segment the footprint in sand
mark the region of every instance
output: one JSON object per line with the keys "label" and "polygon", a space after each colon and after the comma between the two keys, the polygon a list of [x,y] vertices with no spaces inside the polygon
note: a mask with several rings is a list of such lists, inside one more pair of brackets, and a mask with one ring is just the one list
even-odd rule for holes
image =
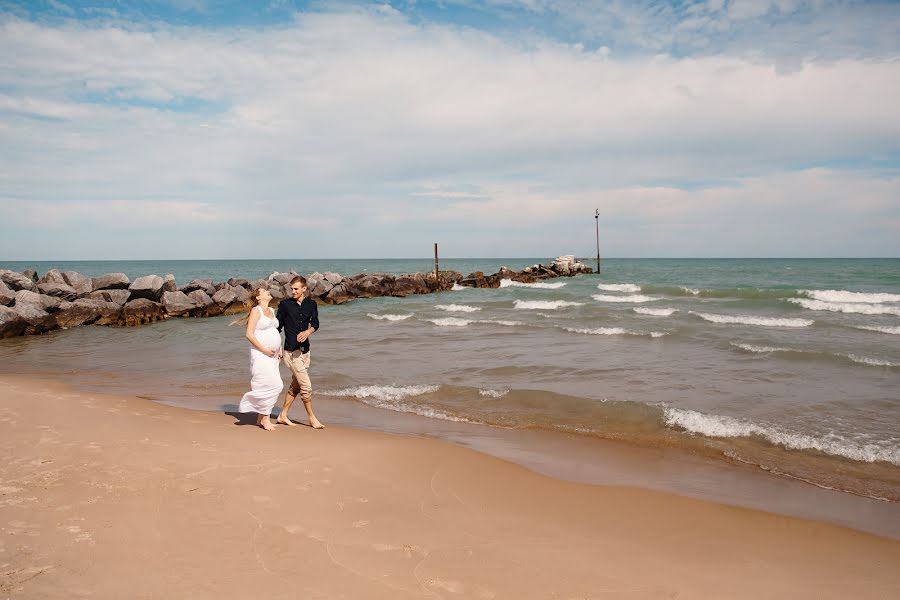
{"label": "footprint in sand", "polygon": [[300,525],[286,525],[284,527],[287,532],[293,534],[301,534],[306,531],[304,527]]}
{"label": "footprint in sand", "polygon": [[370,524],[370,521],[366,520],[358,520],[351,524],[355,528],[361,528],[366,526]]}

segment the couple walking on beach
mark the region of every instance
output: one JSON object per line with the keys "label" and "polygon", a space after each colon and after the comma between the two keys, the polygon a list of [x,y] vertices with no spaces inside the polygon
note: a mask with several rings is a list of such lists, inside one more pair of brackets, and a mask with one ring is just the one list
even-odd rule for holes
{"label": "couple walking on beach", "polygon": [[[290,283],[292,297],[280,301],[276,312],[269,304],[273,298],[269,291],[263,287],[253,290],[251,298],[252,307],[247,315],[231,324],[246,322],[246,338],[250,342],[251,390],[242,397],[239,406],[239,412],[257,412],[257,425],[268,431],[276,429],[270,417],[272,411],[284,386],[279,367],[281,359],[292,373],[292,380],[276,423],[290,426],[295,425],[288,417],[289,410],[297,395],[301,398],[307,413],[310,426],[316,429],[324,428],[312,411],[312,387],[308,372],[311,358],[309,336],[320,328],[316,302],[307,296],[307,281],[301,276],[295,276]],[[283,329],[285,336],[283,346],[280,333]]]}

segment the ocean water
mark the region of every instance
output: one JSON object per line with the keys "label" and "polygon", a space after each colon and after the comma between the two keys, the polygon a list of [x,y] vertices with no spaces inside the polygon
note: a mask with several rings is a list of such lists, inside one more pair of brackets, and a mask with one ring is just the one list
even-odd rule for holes
{"label": "ocean water", "polygon": [[[320,396],[462,424],[472,422],[498,428],[554,431],[648,447],[668,447],[819,486],[890,502],[900,502],[900,259],[611,259],[603,261],[601,273],[526,285],[511,282],[498,289],[462,289],[424,296],[355,300],[343,306],[320,306],[321,329],[313,338],[313,381]],[[229,327],[232,316],[208,319],[175,319],[137,329],[86,327],[34,337],[0,341],[0,372],[54,374],[109,391],[124,392],[201,410],[233,409],[249,381],[246,344],[240,327]],[[120,271],[131,276],[173,273],[181,284],[193,278],[264,277],[273,270],[396,273],[430,270],[431,260],[210,261],[3,263],[0,268],[75,270],[91,276]],[[494,272],[502,265],[517,269],[548,259],[443,259],[441,269]]]}

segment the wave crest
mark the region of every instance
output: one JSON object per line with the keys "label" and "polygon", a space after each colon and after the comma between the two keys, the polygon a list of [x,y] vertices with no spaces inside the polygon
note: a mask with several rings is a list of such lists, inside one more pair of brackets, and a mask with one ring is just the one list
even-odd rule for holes
{"label": "wave crest", "polygon": [[722,315],[690,311],[690,313],[710,322],[721,324],[737,324],[776,327],[806,327],[813,324],[814,320],[800,319],[762,317],[747,315]]}
{"label": "wave crest", "polygon": [[633,293],[641,291],[641,287],[637,285],[625,283],[626,284],[604,284],[602,283],[597,285],[597,289],[605,291],[615,291]]}
{"label": "wave crest", "polygon": [[900,302],[900,294],[855,292],[842,290],[801,290],[800,293],[812,299],[828,302],[843,303],[859,303],[876,304],[894,302]]}
{"label": "wave crest", "polygon": [[633,311],[639,314],[654,316],[666,317],[670,316],[678,311],[673,308],[662,308],[658,309],[654,308],[634,307]]}
{"label": "wave crest", "polygon": [[378,320],[399,321],[407,319],[412,317],[412,314],[388,314],[380,315],[369,313],[367,313],[367,316],[373,319]]}
{"label": "wave crest", "polygon": [[810,310],[860,314],[871,315],[878,315],[887,314],[900,316],[900,307],[888,306],[881,304],[868,304],[860,302],[833,302],[811,299],[791,298],[787,300]]}
{"label": "wave crest", "polygon": [[514,308],[519,309],[542,310],[554,310],[559,308],[584,305],[583,303],[567,301],[536,301],[514,300]]}
{"label": "wave crest", "polygon": [[692,410],[666,407],[665,412],[665,422],[668,427],[679,428],[709,437],[725,438],[759,436],[774,444],[793,450],[815,450],[832,455],[870,463],[877,462],[888,462],[900,466],[900,448],[892,447],[884,447],[874,444],[860,444],[836,434],[832,434],[825,438],[792,432],[731,417],[719,415],[709,415]]}
{"label": "wave crest", "polygon": [[442,310],[450,312],[464,312],[468,313],[475,312],[481,310],[481,308],[467,305],[452,304],[446,305],[441,304],[439,305],[435,305],[436,309]]}
{"label": "wave crest", "polygon": [[593,294],[592,298],[597,301],[603,302],[626,303],[641,303],[659,300],[659,298],[656,298],[639,294],[623,296],[618,296],[598,294]]}
{"label": "wave crest", "polygon": [[527,283],[514,281],[510,279],[501,279],[499,288],[512,287],[518,287],[542,289],[558,289],[563,287],[567,284],[564,282],[555,282],[551,283],[543,282],[539,282]]}

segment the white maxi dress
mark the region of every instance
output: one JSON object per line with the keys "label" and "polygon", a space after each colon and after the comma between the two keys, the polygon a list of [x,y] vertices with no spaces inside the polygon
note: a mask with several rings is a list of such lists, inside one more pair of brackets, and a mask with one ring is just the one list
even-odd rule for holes
{"label": "white maxi dress", "polygon": [[[284,386],[279,367],[280,362],[277,357],[268,356],[251,345],[250,350],[251,382],[251,390],[244,395],[239,404],[239,412],[254,412],[265,415],[270,415]],[[281,338],[278,328],[278,320],[274,317],[267,317],[261,307],[257,306],[253,309],[259,311],[259,317],[254,332],[256,339],[266,348],[277,351],[281,346]]]}

